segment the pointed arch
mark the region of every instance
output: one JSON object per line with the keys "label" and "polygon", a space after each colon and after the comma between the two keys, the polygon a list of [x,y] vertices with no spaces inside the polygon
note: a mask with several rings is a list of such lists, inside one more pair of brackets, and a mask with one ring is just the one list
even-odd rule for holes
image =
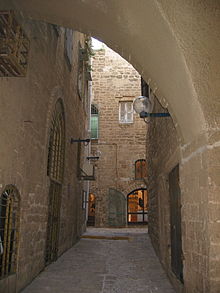
{"label": "pointed arch", "polygon": [[147,189],[145,188],[139,188],[130,192],[127,196],[127,220],[128,224],[147,224],[148,222],[148,198]]}
{"label": "pointed arch", "polygon": [[63,180],[64,175],[65,153],[65,123],[64,108],[62,99],[60,98],[56,102],[54,111],[52,117],[49,135],[48,160],[47,170],[47,174],[50,180],[49,194],[48,211],[47,235],[46,244],[45,259],[45,263],[48,264],[57,259],[58,255],[59,234],[60,220],[60,214],[61,200]]}

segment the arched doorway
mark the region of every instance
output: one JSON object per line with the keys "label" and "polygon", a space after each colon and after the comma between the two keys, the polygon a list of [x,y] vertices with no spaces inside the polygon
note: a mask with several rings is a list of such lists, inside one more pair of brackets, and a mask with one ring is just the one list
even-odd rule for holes
{"label": "arched doorway", "polygon": [[127,199],[127,220],[128,224],[147,224],[148,222],[148,203],[147,190],[145,189],[137,189],[128,194]]}
{"label": "arched doorway", "polygon": [[60,218],[60,211],[62,190],[64,170],[65,150],[65,130],[64,111],[63,104],[61,99],[59,99],[56,104],[51,123],[49,140],[48,155],[48,159],[47,174],[50,180],[49,194],[48,211],[47,233],[46,246],[45,259],[45,263],[48,264],[57,259],[58,253],[59,236]]}
{"label": "arched doorway", "polygon": [[94,226],[95,224],[95,202],[96,198],[94,194],[92,193],[89,194],[88,210],[88,216],[87,225],[90,226]]}

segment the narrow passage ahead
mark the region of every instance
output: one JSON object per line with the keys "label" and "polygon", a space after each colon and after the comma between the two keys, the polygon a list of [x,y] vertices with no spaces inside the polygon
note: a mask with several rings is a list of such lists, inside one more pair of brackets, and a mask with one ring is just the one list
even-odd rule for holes
{"label": "narrow passage ahead", "polygon": [[80,241],[72,248],[65,253],[54,263],[48,266],[27,288],[21,292],[26,293],[124,293],[173,293],[175,292],[168,280],[154,252],[149,239],[146,228],[129,228],[115,229],[89,228]]}

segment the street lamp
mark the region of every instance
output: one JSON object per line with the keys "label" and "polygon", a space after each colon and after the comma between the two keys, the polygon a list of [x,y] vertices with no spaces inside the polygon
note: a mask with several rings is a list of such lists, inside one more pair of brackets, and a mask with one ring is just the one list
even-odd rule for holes
{"label": "street lamp", "polygon": [[171,115],[168,113],[152,113],[153,108],[154,104],[154,99],[152,96],[149,98],[145,96],[140,96],[136,98],[133,103],[133,107],[136,113],[138,113],[140,116],[140,118],[157,117],[168,117]]}

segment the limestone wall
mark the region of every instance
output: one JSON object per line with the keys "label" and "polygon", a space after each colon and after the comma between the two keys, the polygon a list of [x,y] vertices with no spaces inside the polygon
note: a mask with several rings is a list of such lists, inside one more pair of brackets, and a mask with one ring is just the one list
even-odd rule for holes
{"label": "limestone wall", "polygon": [[[219,243],[218,239],[219,223],[219,202],[216,195],[219,194],[218,161],[218,144],[215,142],[217,138],[216,135],[210,135],[209,139],[205,136],[200,136],[194,141],[186,145],[181,145],[173,123],[172,118],[165,118],[155,119],[151,118],[151,122],[149,123],[147,156],[149,164],[149,174],[148,181],[150,200],[149,223],[149,233],[156,251],[160,259],[178,292],[196,293],[219,292]],[[180,167],[181,211],[182,246],[183,272],[184,285],[178,281],[171,268],[171,224],[170,220],[171,210],[171,203],[169,191],[169,173],[178,163]],[[163,108],[157,103],[154,111],[163,111]]]}
{"label": "limestone wall", "polygon": [[[1,78],[0,105],[0,123],[1,127],[0,154],[0,194],[7,184],[13,184],[18,188],[21,198],[18,269],[17,290],[19,290],[32,280],[45,266],[44,262],[48,209],[49,179],[47,175],[47,164],[49,132],[52,116],[57,99],[61,98],[64,104],[65,126],[65,159],[64,180],[62,192],[59,243],[59,255],[72,246],[80,236],[82,224],[86,221],[81,202],[81,192],[83,184],[79,182],[76,176],[77,168],[77,144],[70,144],[70,138],[86,137],[86,117],[87,107],[86,98],[80,99],[77,92],[78,44],[79,40],[84,46],[84,35],[77,32],[73,33],[72,65],[71,70],[67,63],[64,46],[65,30],[61,28],[58,35],[54,26],[18,17],[30,41],[30,51],[27,77]],[[0,291],[5,293],[8,288],[8,278],[0,281]]]}
{"label": "limestone wall", "polygon": [[140,187],[145,187],[145,182],[142,180],[135,180],[135,161],[139,159],[145,159],[145,151],[147,126],[138,116],[138,114],[134,114],[133,123],[119,123],[119,101],[133,101],[134,97],[139,96],[141,83],[140,76],[133,67],[118,55],[105,46],[104,49],[96,51],[92,62],[93,72],[92,76],[93,80],[93,103],[97,105],[99,112],[99,135],[97,140],[93,140],[92,145],[92,152],[100,154],[100,158],[96,165],[96,180],[91,186],[91,190],[96,196],[96,226],[108,226],[109,212],[109,189],[114,189],[124,194],[125,200],[128,193]]}

